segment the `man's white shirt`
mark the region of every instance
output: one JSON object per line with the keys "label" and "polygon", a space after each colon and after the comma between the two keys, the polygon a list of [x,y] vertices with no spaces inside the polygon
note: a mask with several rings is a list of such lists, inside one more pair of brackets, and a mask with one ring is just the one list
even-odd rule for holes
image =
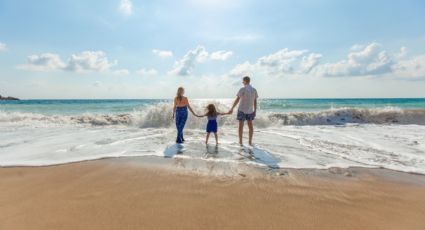
{"label": "man's white shirt", "polygon": [[250,114],[254,112],[254,102],[258,97],[258,95],[256,89],[254,88],[249,84],[240,89],[237,94],[238,97],[240,97],[240,101],[238,111],[240,111],[246,114]]}

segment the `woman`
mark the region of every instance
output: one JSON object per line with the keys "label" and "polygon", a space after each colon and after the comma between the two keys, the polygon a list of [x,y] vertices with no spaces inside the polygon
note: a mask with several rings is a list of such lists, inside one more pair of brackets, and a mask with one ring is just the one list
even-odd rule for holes
{"label": "woman", "polygon": [[196,116],[197,116],[193,111],[191,107],[187,98],[187,97],[182,96],[184,95],[184,89],[183,87],[179,87],[177,91],[177,94],[174,100],[173,116],[173,120],[175,118],[176,123],[177,133],[176,143],[182,143],[185,141],[183,137],[183,131],[188,115],[188,110],[187,112],[188,108],[192,114]]}

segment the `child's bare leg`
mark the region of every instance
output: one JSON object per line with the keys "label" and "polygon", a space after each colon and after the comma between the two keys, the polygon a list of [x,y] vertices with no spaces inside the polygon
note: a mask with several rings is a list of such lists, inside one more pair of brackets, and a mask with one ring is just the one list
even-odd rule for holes
{"label": "child's bare leg", "polygon": [[210,133],[207,133],[206,137],[205,144],[208,144],[208,140],[209,140]]}
{"label": "child's bare leg", "polygon": [[218,134],[216,133],[214,133],[215,138],[216,142],[216,145],[218,145]]}

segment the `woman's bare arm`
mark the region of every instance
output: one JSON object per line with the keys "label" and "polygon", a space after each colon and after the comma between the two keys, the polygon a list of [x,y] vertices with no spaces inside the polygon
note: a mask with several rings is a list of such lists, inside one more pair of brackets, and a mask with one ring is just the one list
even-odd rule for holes
{"label": "woman's bare arm", "polygon": [[186,99],[187,101],[187,105],[190,112],[195,116],[197,116],[197,115],[193,110],[189,103],[189,101],[190,100]]}
{"label": "woman's bare arm", "polygon": [[172,116],[174,120],[175,117],[176,107],[176,97],[174,100],[173,112]]}

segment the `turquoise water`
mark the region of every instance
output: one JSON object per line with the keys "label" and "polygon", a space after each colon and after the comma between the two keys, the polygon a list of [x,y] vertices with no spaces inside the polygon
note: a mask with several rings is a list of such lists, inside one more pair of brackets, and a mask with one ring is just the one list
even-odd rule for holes
{"label": "turquoise water", "polygon": [[0,111],[11,112],[26,112],[43,114],[47,115],[52,114],[70,115],[86,113],[103,114],[112,114],[127,113],[133,111],[133,110],[160,103],[167,103],[167,100],[130,100],[117,100],[112,100],[31,100],[9,101],[4,101],[0,102]]}
{"label": "turquoise water", "polygon": [[[150,106],[163,103],[167,103],[171,104],[173,100],[149,99],[139,99],[117,100],[114,99],[110,100],[32,100],[10,101],[0,101],[0,111],[11,112],[26,112],[43,114],[47,115],[52,114],[61,114],[68,115],[88,113],[101,114],[114,114],[127,113]],[[392,108],[407,109],[425,109],[425,98],[406,98],[384,99],[375,98],[377,99],[259,99],[259,110],[275,112],[310,112],[342,108],[355,108],[378,109]],[[208,100],[204,99],[196,99],[191,102],[198,104],[207,101],[215,101],[227,105],[231,105],[232,99],[212,99]]]}
{"label": "turquoise water", "polygon": [[397,98],[391,99],[383,98],[373,98],[369,99],[268,99],[260,100],[260,104],[262,109],[275,111],[283,111],[281,112],[290,111],[290,112],[317,111],[330,109],[347,108],[361,108],[372,109],[387,108],[391,107],[403,109],[421,109],[425,108],[425,98]]}

